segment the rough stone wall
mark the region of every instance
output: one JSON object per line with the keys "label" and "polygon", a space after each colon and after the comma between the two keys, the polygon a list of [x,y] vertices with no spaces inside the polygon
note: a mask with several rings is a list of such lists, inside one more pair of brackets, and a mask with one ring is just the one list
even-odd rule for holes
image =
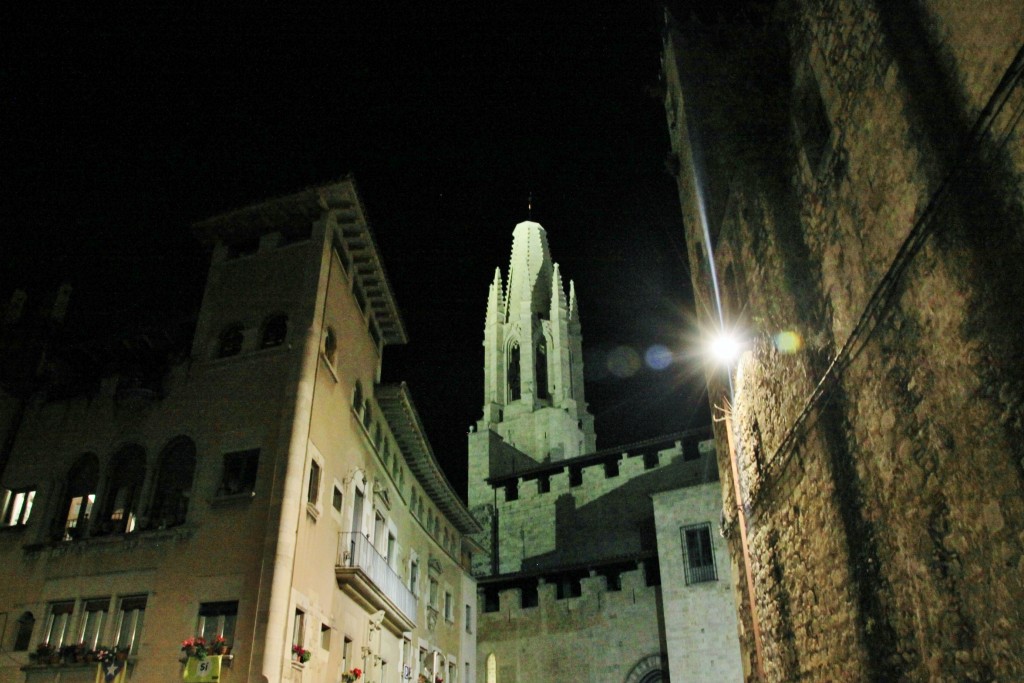
{"label": "rough stone wall", "polygon": [[488,656],[495,656],[497,680],[503,682],[625,681],[632,669],[645,658],[663,652],[657,616],[660,588],[645,586],[642,570],[622,574],[621,590],[608,592],[605,576],[583,578],[581,597],[556,599],[556,585],[542,584],[538,589],[538,606],[529,608],[521,607],[520,591],[516,589],[501,591],[499,611],[481,613],[478,622],[478,681],[484,681]]}
{"label": "rough stone wall", "polygon": [[[757,612],[768,680],[1021,680],[1024,676],[1024,450],[1022,442],[1021,258],[1024,254],[1022,108],[1024,85],[1003,78],[1021,51],[1024,15],[1017,2],[989,2],[982,8],[949,2],[896,3],[836,1],[779,3],[771,30],[780,30],[787,40],[793,91],[808,82],[819,92],[831,128],[822,162],[814,166],[792,125],[765,143],[777,161],[758,175],[735,170],[723,216],[711,228],[727,317],[742,318],[755,341],[734,369],[733,419],[749,533]],[[699,191],[683,167],[680,189],[700,297],[714,310],[695,198]],[[724,427],[717,434],[730,544],[743,569]],[[744,598],[740,629],[749,671],[754,671],[750,605]],[[682,160],[693,159],[690,136],[701,124],[692,118],[673,141]],[[800,348],[787,347],[775,334],[795,331]],[[712,399],[720,404],[725,384],[715,375]]]}

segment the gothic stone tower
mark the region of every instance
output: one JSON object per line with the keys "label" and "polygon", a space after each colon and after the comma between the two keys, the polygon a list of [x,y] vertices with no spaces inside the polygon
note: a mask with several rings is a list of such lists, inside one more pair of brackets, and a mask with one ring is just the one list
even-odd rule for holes
{"label": "gothic stone tower", "polygon": [[[582,348],[578,306],[572,281],[567,300],[558,266],[551,261],[545,229],[536,222],[520,222],[513,231],[513,245],[506,288],[499,268],[489,289],[483,346],[485,350],[483,416],[469,436],[469,504],[480,522],[489,527],[494,492],[485,479],[521,470],[545,462],[573,457],[596,450],[593,416],[588,413],[584,398]],[[480,539],[487,548],[493,546],[493,538]],[[477,573],[487,573],[485,568],[477,568]]]}

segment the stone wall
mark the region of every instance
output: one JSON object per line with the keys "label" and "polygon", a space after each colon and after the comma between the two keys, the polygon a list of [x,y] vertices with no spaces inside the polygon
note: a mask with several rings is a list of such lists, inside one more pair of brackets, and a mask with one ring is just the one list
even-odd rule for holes
{"label": "stone wall", "polygon": [[[1018,2],[989,2],[983,11],[949,2],[896,3],[836,1],[778,3],[771,21],[755,30],[785,41],[789,76],[774,99],[761,101],[768,118],[784,122],[762,141],[767,153],[741,169],[720,162],[716,187],[730,187],[721,215],[709,216],[712,244],[703,237],[694,169],[707,148],[694,149],[703,124],[692,112],[673,132],[673,147],[683,163],[678,177],[695,281],[705,310],[716,310],[705,253],[714,250],[726,317],[748,329],[751,344],[733,371],[733,420],[741,487],[749,520],[750,560],[767,680],[1021,680],[1024,676],[1024,449],[1021,437],[1024,345],[1021,341],[1024,243],[1020,59],[1024,21]],[[669,32],[665,74],[670,93],[687,100],[687,32],[700,36],[703,27],[689,25]],[[718,423],[719,465],[728,514],[726,530],[735,557],[742,558],[724,424]],[[744,599],[740,617],[747,672],[756,672],[751,605]],[[814,108],[799,105],[819,94],[827,128],[820,155],[812,149]],[[746,123],[727,109],[704,108],[700,113],[738,136]],[[720,406],[727,390],[723,375],[711,374],[712,402]]]}

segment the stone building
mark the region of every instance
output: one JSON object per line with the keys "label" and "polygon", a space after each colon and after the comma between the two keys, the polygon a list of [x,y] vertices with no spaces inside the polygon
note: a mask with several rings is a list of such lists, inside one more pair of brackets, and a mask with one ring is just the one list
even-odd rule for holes
{"label": "stone building", "polygon": [[[397,683],[422,674],[450,682],[475,680],[475,583],[469,572],[476,523],[438,466],[407,388],[379,384],[383,348],[407,339],[367,217],[350,178],[214,217],[194,227],[213,254],[197,324],[186,329],[73,345],[52,344],[46,349],[45,382],[32,388],[31,373],[5,377],[3,470],[0,497],[0,681],[93,681],[96,665],[80,664],[81,652],[103,644],[127,649],[129,681],[170,681],[182,677],[181,642],[191,636],[224,636],[232,647],[219,681],[337,681],[353,667],[364,671],[360,681]],[[63,657],[33,657],[40,642],[63,648]],[[16,304],[6,322],[5,337],[23,321]],[[311,653],[306,663],[293,653],[298,647]]]}
{"label": "stone building", "polygon": [[578,680],[620,682],[691,681],[738,680],[741,672],[728,549],[718,536],[721,506],[714,452],[705,429],[597,451],[594,424],[584,397],[582,341],[578,302],[571,281],[567,294],[557,265],[551,262],[546,233],[538,223],[524,222],[515,227],[507,284],[498,270],[489,290],[484,337],[484,413],[469,435],[469,504],[484,529],[478,541],[491,552],[474,565],[481,591],[477,638],[479,681],[489,683]]}
{"label": "stone building", "polygon": [[664,48],[665,103],[672,146],[668,166],[677,176],[693,279],[708,330],[735,329],[746,337],[740,358],[727,368],[709,371],[713,406],[731,405],[730,420],[715,427],[728,539],[741,581],[741,638],[747,675],[771,681],[1017,681],[1024,680],[1024,301],[1024,8],[1018,0],[889,2],[884,0],[730,2],[726,11],[681,13],[667,23]]}

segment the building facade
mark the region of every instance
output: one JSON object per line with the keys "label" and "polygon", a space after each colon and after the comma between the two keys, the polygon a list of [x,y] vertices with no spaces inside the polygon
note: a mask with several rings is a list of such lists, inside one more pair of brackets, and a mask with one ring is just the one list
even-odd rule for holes
{"label": "building facade", "polygon": [[[218,216],[194,227],[214,253],[192,342],[177,346],[152,334],[113,343],[49,348],[45,365],[48,380],[33,390],[8,385],[0,547],[0,681],[93,681],[96,665],[81,663],[85,653],[101,644],[128,652],[128,680],[144,682],[181,678],[181,641],[192,636],[223,636],[231,648],[218,677],[222,681],[336,681],[357,667],[362,681],[475,680],[475,640],[467,637],[477,592],[469,570],[476,524],[438,466],[406,386],[379,384],[383,347],[405,342],[405,333],[374,238],[351,178]],[[61,650],[39,657],[42,642]]]}
{"label": "building facade", "polygon": [[707,429],[666,436],[627,446],[597,450],[593,419],[584,398],[581,324],[575,289],[571,281],[567,296],[558,267],[551,259],[545,230],[535,222],[516,225],[507,284],[498,270],[489,290],[484,337],[485,371],[483,416],[469,434],[469,506],[485,530],[477,538],[490,552],[474,565],[480,588],[477,652],[480,683],[583,680],[609,682],[702,681],[736,680],[741,676],[732,578],[726,546],[717,537],[721,509],[714,452]]}
{"label": "building facade", "polygon": [[732,408],[716,430],[728,543],[751,587],[742,591],[741,629],[746,675],[765,681],[1024,680],[1024,402],[1022,315],[1024,244],[1024,12],[1019,2],[962,3],[928,0],[916,2],[790,1],[732,3],[729,14],[681,14],[667,24],[664,49],[665,103],[672,144],[668,167],[677,176],[693,280],[708,329],[735,328],[745,333],[747,347],[732,367],[710,372],[711,404]]}

